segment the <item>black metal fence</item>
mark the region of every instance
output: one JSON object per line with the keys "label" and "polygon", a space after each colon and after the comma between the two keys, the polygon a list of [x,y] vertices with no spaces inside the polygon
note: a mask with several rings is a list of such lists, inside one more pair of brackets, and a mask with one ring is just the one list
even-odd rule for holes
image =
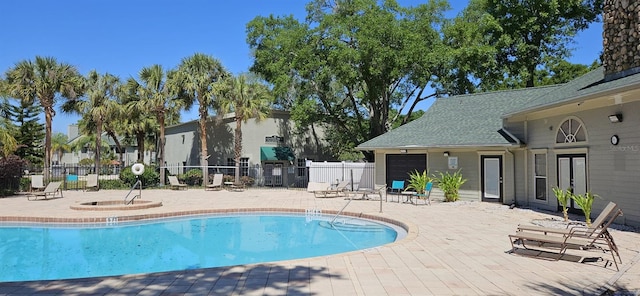
{"label": "black metal fence", "polygon": [[[310,167],[304,166],[291,166],[284,163],[267,163],[241,167],[241,176],[247,176],[252,182],[251,187],[258,188],[281,189],[306,189],[311,176],[311,181],[335,184],[341,181],[347,180],[351,181],[350,188],[367,187],[373,188],[374,164],[359,164],[330,162],[324,163],[313,163]],[[62,181],[64,190],[83,190],[86,183],[86,175],[98,173],[100,180],[120,180],[119,174],[124,167],[120,165],[105,165],[100,167],[100,172],[96,172],[94,165],[63,164],[50,167],[50,181]],[[216,173],[221,173],[231,180],[235,175],[236,166],[208,166],[209,177]],[[201,170],[201,166],[188,166],[180,164],[163,166],[170,175],[182,175],[193,169]],[[43,168],[31,166],[27,170],[27,175],[43,174]]]}
{"label": "black metal fence", "polygon": [[[62,164],[60,165],[54,165],[49,168],[49,181],[61,181],[63,182],[62,186],[64,190],[81,190],[85,188],[86,180],[86,176],[89,174],[98,174],[100,180],[118,180],[121,179],[119,175],[124,166],[119,165],[104,165],[100,167],[100,172],[96,172],[95,166],[91,165],[69,164]],[[44,168],[41,166],[32,166],[27,168],[26,175],[35,175],[44,174]]]}

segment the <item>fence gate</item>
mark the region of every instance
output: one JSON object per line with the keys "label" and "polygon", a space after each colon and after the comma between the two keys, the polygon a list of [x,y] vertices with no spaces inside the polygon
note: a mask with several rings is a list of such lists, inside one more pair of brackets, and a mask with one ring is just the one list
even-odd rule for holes
{"label": "fence gate", "polygon": [[283,186],[283,165],[280,163],[264,163],[264,174],[265,186]]}

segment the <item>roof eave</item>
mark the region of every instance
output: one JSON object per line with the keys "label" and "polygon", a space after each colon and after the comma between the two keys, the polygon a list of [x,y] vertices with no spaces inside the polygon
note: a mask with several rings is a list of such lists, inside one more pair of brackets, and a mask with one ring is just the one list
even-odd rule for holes
{"label": "roof eave", "polygon": [[600,91],[584,95],[574,96],[564,100],[547,104],[544,104],[520,110],[516,112],[508,113],[502,115],[502,119],[506,119],[515,116],[523,115],[529,113],[543,110],[555,107],[569,104],[574,103],[588,99],[593,99],[603,97],[608,95],[627,91],[631,90],[636,89],[640,86],[640,81],[624,85],[624,86]]}

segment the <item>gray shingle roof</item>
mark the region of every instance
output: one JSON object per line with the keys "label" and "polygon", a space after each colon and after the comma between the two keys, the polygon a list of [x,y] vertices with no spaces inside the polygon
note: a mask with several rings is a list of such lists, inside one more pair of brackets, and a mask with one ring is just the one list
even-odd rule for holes
{"label": "gray shingle roof", "polygon": [[535,111],[551,107],[555,105],[561,105],[576,100],[580,100],[588,96],[601,94],[618,90],[630,86],[640,84],[640,74],[631,75],[621,78],[609,81],[604,81],[604,67],[600,67],[596,69],[559,87],[553,91],[539,97],[539,98],[532,100],[527,104],[518,109],[506,113],[504,117]]}
{"label": "gray shingle roof", "polygon": [[457,96],[437,99],[422,117],[361,144],[357,148],[364,150],[372,150],[380,148],[440,147],[489,146],[503,146],[514,145],[498,132],[502,127],[502,115],[517,110],[531,101],[557,89],[563,85],[551,86],[492,92]]}
{"label": "gray shingle roof", "polygon": [[601,96],[631,87],[640,88],[640,74],[636,74],[609,81],[604,80],[604,68],[601,67],[565,84],[550,86],[465,95],[437,99],[422,117],[407,124],[361,144],[357,148],[364,150],[372,150],[382,148],[398,148],[463,147],[502,146],[513,145],[508,138],[503,137],[498,131],[502,128],[502,118],[535,111],[575,101],[581,100],[590,96]]}

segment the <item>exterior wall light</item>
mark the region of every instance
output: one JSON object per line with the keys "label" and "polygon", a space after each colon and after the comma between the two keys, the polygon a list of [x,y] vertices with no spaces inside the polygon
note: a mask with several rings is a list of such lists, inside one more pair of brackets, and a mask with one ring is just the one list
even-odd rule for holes
{"label": "exterior wall light", "polygon": [[449,155],[450,155],[448,151],[445,151],[443,154],[444,157],[449,157]]}
{"label": "exterior wall light", "polygon": [[623,121],[623,117],[622,114],[618,113],[611,115],[608,116],[608,117],[611,123],[616,123],[621,122]]}

